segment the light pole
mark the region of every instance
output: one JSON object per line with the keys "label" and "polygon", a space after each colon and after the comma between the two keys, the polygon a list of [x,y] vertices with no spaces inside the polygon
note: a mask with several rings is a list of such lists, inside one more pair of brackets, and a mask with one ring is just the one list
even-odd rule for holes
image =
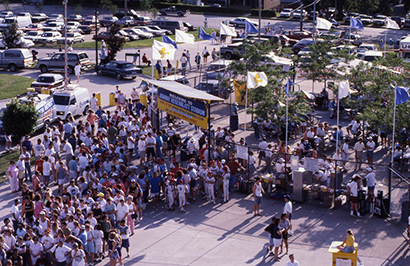
{"label": "light pole", "polygon": [[65,88],[67,88],[68,82],[68,60],[68,56],[67,37],[67,4],[68,0],[64,0],[63,2],[64,6],[64,42],[65,46],[64,65],[64,77],[65,83],[64,81]]}
{"label": "light pole", "polygon": [[258,13],[259,18],[258,29],[258,41],[260,44],[260,40],[261,24],[261,16],[262,4],[262,0],[259,0],[259,13],[258,11],[259,15]]}
{"label": "light pole", "polygon": [[98,56],[98,37],[97,39],[98,31],[98,16],[97,5],[97,1],[95,1],[95,8],[94,13],[95,19],[94,23],[95,21],[95,37],[96,35],[95,42],[96,65],[99,65]]}

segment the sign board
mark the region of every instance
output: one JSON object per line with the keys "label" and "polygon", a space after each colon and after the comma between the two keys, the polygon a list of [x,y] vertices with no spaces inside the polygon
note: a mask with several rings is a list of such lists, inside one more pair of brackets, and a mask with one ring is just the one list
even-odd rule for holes
{"label": "sign board", "polygon": [[236,146],[237,150],[237,157],[241,159],[248,160],[248,147],[246,146],[238,145]]}
{"label": "sign board", "polygon": [[202,128],[207,129],[208,124],[207,117],[207,108],[205,104],[200,101],[195,100],[176,94],[172,92],[159,87],[158,90],[158,109],[166,112],[171,115],[179,118],[196,125]]}
{"label": "sign board", "polygon": [[299,156],[296,156],[292,155],[290,161],[291,166],[291,170],[298,170],[299,168]]}
{"label": "sign board", "polygon": [[318,160],[314,158],[305,158],[304,163],[304,167],[306,171],[313,171],[311,172],[319,171],[319,160]]}
{"label": "sign board", "polygon": [[352,261],[350,259],[346,259],[338,258],[336,260],[336,266],[350,266],[352,265]]}

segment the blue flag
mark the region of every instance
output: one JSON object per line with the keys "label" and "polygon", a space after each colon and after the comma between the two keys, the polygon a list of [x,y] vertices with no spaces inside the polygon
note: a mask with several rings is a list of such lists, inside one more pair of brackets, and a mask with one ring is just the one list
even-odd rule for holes
{"label": "blue flag", "polygon": [[355,29],[359,30],[360,29],[364,29],[362,22],[358,19],[351,17],[350,20],[350,25],[351,29]]}
{"label": "blue flag", "polygon": [[201,28],[199,28],[198,39],[207,40],[213,40],[213,37],[209,34],[208,34]]}
{"label": "blue flag", "polygon": [[401,87],[396,86],[395,104],[398,105],[405,103],[408,101],[409,101],[410,97],[408,93],[409,88]]}
{"label": "blue flag", "polygon": [[286,85],[285,86],[285,93],[288,94],[289,94],[291,87],[292,86],[295,84],[289,79],[291,78],[288,78],[288,81]]}
{"label": "blue flag", "polygon": [[258,29],[251,23],[247,20],[246,21],[246,25],[245,30],[246,34],[253,33],[258,33]]}
{"label": "blue flag", "polygon": [[178,49],[176,42],[171,39],[170,37],[163,35],[162,36],[162,42],[166,43],[171,44],[177,49]]}

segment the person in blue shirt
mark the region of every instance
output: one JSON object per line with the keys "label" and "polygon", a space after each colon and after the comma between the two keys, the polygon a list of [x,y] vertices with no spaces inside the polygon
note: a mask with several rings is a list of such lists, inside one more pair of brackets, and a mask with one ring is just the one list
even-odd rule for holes
{"label": "person in blue shirt", "polygon": [[163,132],[159,131],[156,137],[156,153],[157,157],[162,158],[160,159],[164,159],[163,157],[162,150],[163,142],[162,133]]}
{"label": "person in blue shirt", "polygon": [[159,77],[162,77],[162,68],[161,61],[159,60],[157,60],[157,62],[155,66],[155,68],[158,73]]}
{"label": "person in blue shirt", "polygon": [[160,188],[161,180],[159,177],[157,172],[154,172],[149,180],[150,185],[151,189],[150,189],[152,200],[153,198],[153,205],[156,206],[159,202]]}
{"label": "person in blue shirt", "polygon": [[87,235],[85,231],[85,227],[86,226],[82,225],[80,227],[80,234],[78,236],[79,240],[80,239],[84,246],[87,244]]}

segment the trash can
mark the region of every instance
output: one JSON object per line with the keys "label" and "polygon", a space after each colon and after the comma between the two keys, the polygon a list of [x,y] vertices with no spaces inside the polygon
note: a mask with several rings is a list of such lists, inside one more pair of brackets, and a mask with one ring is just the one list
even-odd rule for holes
{"label": "trash can", "polygon": [[100,106],[101,106],[101,92],[97,92],[96,91],[95,96],[97,100],[97,105]]}
{"label": "trash can", "polygon": [[238,126],[239,122],[238,115],[231,115],[230,118],[230,128],[233,132],[234,131],[238,130]]}
{"label": "trash can", "polygon": [[116,106],[115,99],[115,94],[114,92],[110,92],[109,97],[109,106]]}

